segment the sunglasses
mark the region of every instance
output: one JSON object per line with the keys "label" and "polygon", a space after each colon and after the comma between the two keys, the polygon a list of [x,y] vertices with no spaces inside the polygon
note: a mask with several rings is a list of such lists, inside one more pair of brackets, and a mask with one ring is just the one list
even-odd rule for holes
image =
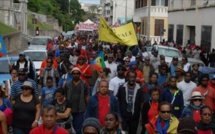
{"label": "sunglasses", "polygon": [[159,111],[164,114],[165,113],[171,113],[171,111]]}
{"label": "sunglasses", "polygon": [[26,88],[22,88],[22,90],[32,90],[30,88],[24,87]]}
{"label": "sunglasses", "polygon": [[80,75],[80,73],[71,73],[74,75]]}
{"label": "sunglasses", "polygon": [[124,69],[119,69],[116,71],[124,71]]}
{"label": "sunglasses", "polygon": [[203,100],[199,99],[195,99],[192,101],[200,101],[201,102]]}
{"label": "sunglasses", "polygon": [[208,116],[206,115],[211,116],[212,116],[212,115],[208,113],[205,113],[201,115]]}
{"label": "sunglasses", "polygon": [[82,58],[78,59],[81,60],[85,60]]}
{"label": "sunglasses", "polygon": [[131,62],[129,61],[124,61],[127,62]]}

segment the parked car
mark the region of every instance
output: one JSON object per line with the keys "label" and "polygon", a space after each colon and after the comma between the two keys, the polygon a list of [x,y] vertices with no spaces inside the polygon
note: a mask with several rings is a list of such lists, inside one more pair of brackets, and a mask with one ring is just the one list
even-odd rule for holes
{"label": "parked car", "polygon": [[[0,67],[1,65],[0,70],[0,83],[4,88],[5,86],[4,81],[8,80],[8,78],[9,80],[11,76],[10,73],[9,66],[12,65],[18,60],[19,56],[12,56],[10,57],[1,57],[0,60]],[[26,59],[32,63],[33,67],[34,75],[35,73],[34,77],[36,80],[36,72],[35,67],[33,63],[29,57],[27,56],[26,55]]]}
{"label": "parked car", "polygon": [[158,51],[158,55],[164,55],[165,57],[165,61],[166,61],[169,66],[172,61],[173,56],[174,57],[178,57],[179,60],[183,59],[182,58],[182,56],[179,50],[175,48],[171,47],[158,45],[155,45],[153,46],[151,52],[152,50],[152,54],[154,51]]}
{"label": "parked car", "polygon": [[200,60],[193,58],[188,58],[188,61],[192,67],[193,64],[199,64],[199,66],[205,66],[205,64]]}
{"label": "parked car", "polygon": [[47,51],[45,50],[26,50],[22,52],[27,56],[30,57],[31,61],[32,60],[36,70],[37,76],[38,77],[39,76],[39,72],[42,62],[47,56]]}
{"label": "parked car", "polygon": [[46,47],[49,40],[53,38],[49,36],[35,36],[35,38],[34,36],[30,42],[29,41],[29,45],[28,49],[33,49],[36,50],[34,49],[41,50],[46,50]]}

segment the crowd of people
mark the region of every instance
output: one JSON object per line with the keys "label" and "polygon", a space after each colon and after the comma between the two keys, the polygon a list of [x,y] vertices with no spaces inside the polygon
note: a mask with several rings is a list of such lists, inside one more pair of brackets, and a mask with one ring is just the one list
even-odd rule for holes
{"label": "crowd of people", "polygon": [[[186,54],[180,62],[179,57],[172,57],[172,61],[169,65],[166,63],[164,55],[158,55],[158,50],[151,53],[146,50],[147,43],[142,40],[139,41],[137,46],[128,47],[124,45],[114,44],[97,41],[97,37],[93,35],[72,35],[72,38],[65,38],[59,35],[58,39],[50,40],[47,45],[47,58],[43,60],[40,70],[40,80],[34,79],[32,66],[23,53],[20,53],[18,61],[10,68],[11,78],[5,82],[5,90],[1,86],[0,93],[0,116],[1,128],[0,133],[7,134],[8,131],[17,134],[68,134],[66,133],[77,134],[136,134],[142,127],[141,134],[147,134],[215,134],[215,74],[210,75],[202,73],[198,70],[199,64],[189,64]],[[104,66],[99,66],[99,64],[95,64],[94,60],[99,63],[104,64]],[[104,57],[97,56],[101,51]]]}

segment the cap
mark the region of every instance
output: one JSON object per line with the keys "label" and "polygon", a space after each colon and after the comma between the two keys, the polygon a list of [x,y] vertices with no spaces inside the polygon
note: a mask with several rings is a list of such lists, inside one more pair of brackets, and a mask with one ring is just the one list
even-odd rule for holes
{"label": "cap", "polygon": [[35,89],[34,88],[31,82],[27,81],[25,81],[21,87],[22,90],[24,87],[27,87],[31,89]]}
{"label": "cap", "polygon": [[91,117],[89,118],[88,118],[85,120],[84,120],[82,128],[84,131],[84,128],[89,126],[92,127],[96,128],[96,129],[99,134],[100,130],[100,123],[98,119]]}
{"label": "cap", "polygon": [[175,56],[175,58],[174,56],[172,60],[178,60],[178,57]]}
{"label": "cap", "polygon": [[27,74],[27,70],[24,68],[22,68],[18,70],[18,74]]}
{"label": "cap", "polygon": [[184,117],[186,118],[181,118],[179,121],[179,126],[178,124],[177,132],[182,134],[188,132],[190,132],[192,134],[197,134],[197,129],[195,121],[190,117]]}
{"label": "cap", "polygon": [[195,90],[192,94],[190,99],[189,100],[201,99],[205,99],[201,94],[200,92],[196,91]]}
{"label": "cap", "polygon": [[73,73],[73,71],[77,71],[81,72],[81,71],[78,67],[74,67],[72,70]]}
{"label": "cap", "polygon": [[20,56],[25,56],[24,52],[20,52],[19,55]]}

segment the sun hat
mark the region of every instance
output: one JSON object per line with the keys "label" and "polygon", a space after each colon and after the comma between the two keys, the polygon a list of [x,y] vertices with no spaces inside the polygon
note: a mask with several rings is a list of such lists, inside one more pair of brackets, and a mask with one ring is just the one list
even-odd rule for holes
{"label": "sun hat", "polygon": [[194,91],[191,96],[189,100],[201,99],[205,99],[201,94],[200,92],[196,91]]}
{"label": "sun hat", "polygon": [[81,74],[81,70],[77,67],[75,67],[72,69],[72,73],[74,71],[79,71]]}
{"label": "sun hat", "polygon": [[34,89],[34,88],[31,82],[27,81],[25,81],[21,87],[21,89],[26,88]]}

